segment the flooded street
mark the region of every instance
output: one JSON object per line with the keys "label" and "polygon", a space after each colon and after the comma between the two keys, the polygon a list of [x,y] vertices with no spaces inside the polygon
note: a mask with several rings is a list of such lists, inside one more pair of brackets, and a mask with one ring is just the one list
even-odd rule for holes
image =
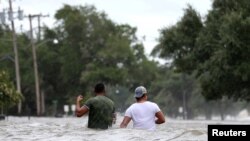
{"label": "flooded street", "polygon": [[[111,129],[105,130],[94,130],[86,128],[87,122],[87,117],[79,118],[70,117],[66,118],[43,118],[31,117],[29,121],[27,117],[8,117],[8,120],[0,121],[0,141],[28,141],[32,140],[47,141],[76,141],[80,140],[85,141],[104,141],[102,140],[111,141],[142,141],[146,140],[151,141],[207,141],[207,124],[221,124],[221,121],[191,121],[173,120],[167,119],[167,122],[165,124],[157,126],[157,130],[153,132],[149,131],[138,130],[132,129],[132,124],[130,123],[128,128],[124,129],[120,129],[119,126],[122,117],[118,117],[118,121]],[[234,121],[230,122],[222,122],[228,124],[234,124],[247,123],[242,121]]]}

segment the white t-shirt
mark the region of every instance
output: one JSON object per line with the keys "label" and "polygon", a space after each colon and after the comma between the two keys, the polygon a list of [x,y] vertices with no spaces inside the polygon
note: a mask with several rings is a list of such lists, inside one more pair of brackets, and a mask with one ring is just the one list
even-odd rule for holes
{"label": "white t-shirt", "polygon": [[140,129],[154,130],[156,129],[155,118],[155,114],[160,111],[160,109],[157,104],[156,104],[152,102],[146,101],[147,102],[140,103],[136,103],[132,104],[127,110],[126,109],[125,116],[132,118],[133,122],[133,128]]}

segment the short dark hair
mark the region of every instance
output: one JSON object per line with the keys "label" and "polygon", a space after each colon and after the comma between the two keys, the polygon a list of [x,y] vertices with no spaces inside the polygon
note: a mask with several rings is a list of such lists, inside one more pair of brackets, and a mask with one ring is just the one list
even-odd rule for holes
{"label": "short dark hair", "polygon": [[97,93],[101,93],[105,92],[105,87],[103,83],[97,83],[95,86],[94,92]]}
{"label": "short dark hair", "polygon": [[142,99],[147,95],[145,94],[144,94],[140,97],[136,97],[136,101],[140,101]]}

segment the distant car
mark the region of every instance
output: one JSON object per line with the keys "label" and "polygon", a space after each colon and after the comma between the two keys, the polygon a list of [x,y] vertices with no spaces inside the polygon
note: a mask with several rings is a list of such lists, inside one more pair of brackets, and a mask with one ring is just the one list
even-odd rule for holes
{"label": "distant car", "polygon": [[56,116],[54,117],[61,118],[63,117],[63,114],[58,113],[54,115]]}
{"label": "distant car", "polygon": [[5,120],[5,115],[0,115],[0,120]]}

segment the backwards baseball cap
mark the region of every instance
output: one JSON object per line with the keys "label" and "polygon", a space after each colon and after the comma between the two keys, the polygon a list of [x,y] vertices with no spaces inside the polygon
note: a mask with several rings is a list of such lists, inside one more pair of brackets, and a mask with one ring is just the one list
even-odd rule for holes
{"label": "backwards baseball cap", "polygon": [[142,86],[140,86],[135,89],[135,93],[134,97],[139,98],[143,96],[143,94],[146,94],[147,92],[146,88]]}

